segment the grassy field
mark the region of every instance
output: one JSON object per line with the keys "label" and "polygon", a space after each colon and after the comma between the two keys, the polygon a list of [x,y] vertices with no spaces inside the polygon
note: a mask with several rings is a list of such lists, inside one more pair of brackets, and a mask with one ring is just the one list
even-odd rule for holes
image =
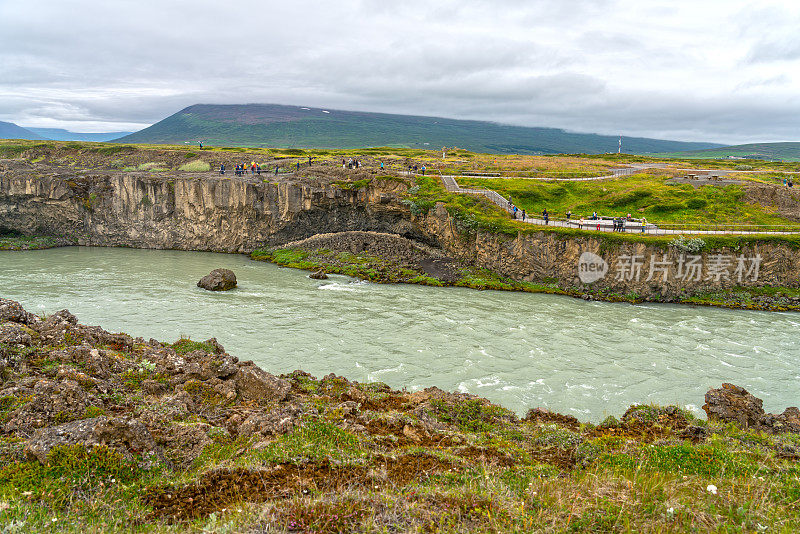
{"label": "grassy field", "polygon": [[788,224],[792,222],[771,212],[770,208],[742,202],[745,193],[742,185],[695,187],[689,184],[670,183],[674,173],[664,174],[640,174],[611,180],[594,182],[562,182],[550,183],[521,179],[485,178],[463,177],[458,180],[461,187],[493,189],[513,201],[520,209],[525,209],[532,215],[540,214],[546,208],[554,218],[563,218],[567,210],[571,210],[574,218],[589,217],[594,210],[604,216],[624,216],[630,213],[637,218],[646,217],[649,222],[680,223],[725,223],[736,222],[759,225]]}

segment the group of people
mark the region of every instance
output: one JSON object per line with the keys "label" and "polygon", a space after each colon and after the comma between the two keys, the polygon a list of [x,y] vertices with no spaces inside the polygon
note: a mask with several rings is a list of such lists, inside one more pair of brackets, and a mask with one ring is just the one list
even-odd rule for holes
{"label": "group of people", "polygon": [[[248,166],[243,163],[235,166],[235,176],[241,176],[247,174]],[[261,165],[254,161],[250,163],[249,169],[251,174],[256,174],[260,175],[262,171]],[[220,165],[220,174],[225,174],[225,169],[224,165]]]}
{"label": "group of people", "polygon": [[417,174],[418,172],[422,174],[424,176],[426,171],[426,167],[424,164],[420,166],[416,165],[409,165],[408,169],[410,173]]}
{"label": "group of people", "polygon": [[789,188],[793,187],[793,180],[790,178],[784,178],[783,182],[784,186],[791,187]]}
{"label": "group of people", "polygon": [[345,168],[350,169],[357,169],[361,167],[361,161],[357,159],[350,158],[346,161],[343,157],[342,164],[342,168],[345,169]]}

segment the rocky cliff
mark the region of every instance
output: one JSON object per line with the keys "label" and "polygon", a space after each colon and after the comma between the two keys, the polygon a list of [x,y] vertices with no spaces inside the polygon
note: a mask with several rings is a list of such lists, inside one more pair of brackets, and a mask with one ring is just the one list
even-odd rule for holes
{"label": "rocky cliff", "polygon": [[663,240],[650,242],[628,241],[604,234],[566,237],[556,232],[519,233],[515,238],[502,233],[482,231],[469,232],[460,228],[457,220],[450,216],[441,204],[418,221],[425,234],[436,236],[450,254],[463,262],[486,268],[515,280],[531,282],[551,282],[563,288],[637,294],[656,300],[700,290],[729,290],[736,287],[786,286],[797,287],[800,283],[800,251],[786,243],[770,240],[753,240],[730,247],[708,247],[697,241],[679,240],[670,245]]}
{"label": "rocky cliff", "polygon": [[122,246],[228,252],[249,252],[260,246],[275,245],[321,233],[354,230],[376,230],[418,237],[408,219],[407,211],[391,193],[404,186],[398,182],[376,180],[367,188],[350,190],[332,185],[316,185],[299,181],[203,175],[152,176],[145,173],[123,173],[103,174],[91,172],[44,175],[32,168],[20,166],[0,173],[0,228],[26,233],[62,236],[79,245]]}

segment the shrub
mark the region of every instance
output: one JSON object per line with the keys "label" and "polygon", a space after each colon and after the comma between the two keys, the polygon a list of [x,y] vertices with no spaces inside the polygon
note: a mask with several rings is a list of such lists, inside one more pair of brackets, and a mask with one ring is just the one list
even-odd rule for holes
{"label": "shrub", "polygon": [[683,236],[680,236],[670,241],[669,246],[685,253],[696,253],[701,251],[706,245],[705,241],[700,238],[694,238],[688,239]]}
{"label": "shrub", "polygon": [[202,160],[194,160],[183,165],[179,167],[179,171],[194,172],[205,172],[210,171],[211,167],[209,163]]}
{"label": "shrub", "polygon": [[708,202],[704,199],[694,198],[687,201],[687,207],[691,209],[701,209],[707,206]]}

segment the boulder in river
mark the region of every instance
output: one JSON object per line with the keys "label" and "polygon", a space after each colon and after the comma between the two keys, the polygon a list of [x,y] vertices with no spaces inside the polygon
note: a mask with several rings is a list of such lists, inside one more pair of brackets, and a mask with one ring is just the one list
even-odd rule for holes
{"label": "boulder in river", "polygon": [[198,281],[197,286],[210,291],[226,291],[237,287],[237,280],[235,275],[231,270],[225,269],[215,269]]}
{"label": "boulder in river", "polygon": [[321,269],[309,275],[309,278],[317,280],[325,280],[329,278],[327,274],[326,274],[324,270]]}

